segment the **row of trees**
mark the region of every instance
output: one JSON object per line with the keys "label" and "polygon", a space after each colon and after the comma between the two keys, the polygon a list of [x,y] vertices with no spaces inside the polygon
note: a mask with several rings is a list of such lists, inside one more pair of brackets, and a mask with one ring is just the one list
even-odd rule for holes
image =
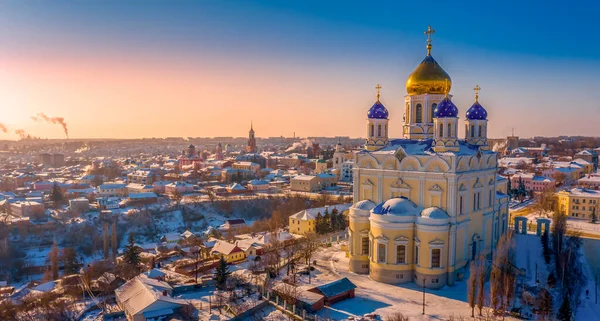
{"label": "row of trees", "polygon": [[337,208],[333,208],[330,214],[328,207],[326,207],[323,215],[319,212],[316,217],[315,224],[317,234],[326,234],[332,232],[344,230],[347,226],[346,219],[342,212],[338,211]]}
{"label": "row of trees", "polygon": [[529,195],[529,193],[526,189],[523,181],[521,177],[520,176],[519,181],[517,187],[513,187],[510,179],[508,179],[507,192],[510,198],[516,198],[522,201]]}

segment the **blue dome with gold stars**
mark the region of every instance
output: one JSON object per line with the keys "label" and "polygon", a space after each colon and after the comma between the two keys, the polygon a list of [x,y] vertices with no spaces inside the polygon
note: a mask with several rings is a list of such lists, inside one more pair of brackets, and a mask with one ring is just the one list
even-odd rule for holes
{"label": "blue dome with gold stars", "polygon": [[450,98],[446,97],[440,102],[434,110],[432,115],[436,118],[440,118],[457,117],[458,115],[458,109],[450,99]]}
{"label": "blue dome with gold stars", "polygon": [[487,118],[487,112],[483,106],[477,101],[475,101],[475,103],[467,110],[466,114],[466,118],[470,120],[486,120]]}
{"label": "blue dome with gold stars", "polygon": [[388,119],[389,112],[388,111],[384,105],[378,100],[377,100],[375,104],[369,109],[367,116],[371,119]]}

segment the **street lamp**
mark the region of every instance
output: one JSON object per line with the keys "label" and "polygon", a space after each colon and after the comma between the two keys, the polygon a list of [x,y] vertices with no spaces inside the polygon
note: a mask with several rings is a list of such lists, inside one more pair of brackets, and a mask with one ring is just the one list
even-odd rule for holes
{"label": "street lamp", "polygon": [[[422,279],[422,299],[423,297],[422,304],[422,314],[425,315],[425,290],[426,286],[425,282],[426,282],[425,276],[423,276]],[[415,274],[414,278],[416,283],[417,280],[418,282],[418,278],[416,274]]]}

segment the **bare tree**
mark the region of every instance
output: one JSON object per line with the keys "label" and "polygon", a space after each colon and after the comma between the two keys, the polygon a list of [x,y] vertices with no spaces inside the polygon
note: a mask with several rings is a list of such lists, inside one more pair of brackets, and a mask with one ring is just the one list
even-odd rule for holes
{"label": "bare tree", "polygon": [[298,301],[302,296],[302,292],[299,287],[285,283],[279,283],[273,288],[285,302],[290,305],[295,306]]}
{"label": "bare tree", "polygon": [[509,230],[509,233],[502,235],[497,245],[495,257],[492,266],[492,270],[490,280],[490,290],[491,306],[496,312],[504,314],[508,307],[508,306],[514,295],[514,288],[516,280],[517,271],[518,271],[514,264],[514,243],[512,239],[512,234]]}
{"label": "bare tree", "polygon": [[305,235],[303,240],[301,250],[301,255],[303,259],[304,257],[305,262],[308,266],[309,284],[311,283],[311,271],[310,271],[313,254],[317,252],[321,245],[317,237],[314,233],[309,233]]}
{"label": "bare tree", "polygon": [[409,321],[409,317],[404,316],[401,312],[397,312],[393,314],[389,316],[388,316],[383,320],[387,321]]}
{"label": "bare tree", "polygon": [[59,259],[60,261],[59,254],[59,250],[56,242],[54,242],[54,243],[51,250],[49,254],[49,258],[51,270],[52,278],[54,280],[58,279],[59,275]]}
{"label": "bare tree", "polygon": [[485,295],[484,296],[485,286],[485,277],[486,263],[485,258],[482,254],[479,259],[477,266],[477,279],[476,281],[478,289],[477,296],[477,306],[479,310],[479,316],[482,316],[482,311],[484,307]]}

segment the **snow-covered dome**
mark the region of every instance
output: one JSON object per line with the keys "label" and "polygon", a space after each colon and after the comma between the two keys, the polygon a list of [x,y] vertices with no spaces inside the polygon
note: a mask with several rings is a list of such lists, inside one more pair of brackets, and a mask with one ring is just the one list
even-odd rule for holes
{"label": "snow-covered dome", "polygon": [[438,207],[429,207],[421,211],[421,217],[423,218],[436,219],[447,219],[450,217],[449,216],[445,211]]}
{"label": "snow-covered dome", "polygon": [[399,197],[397,198],[393,198],[381,203],[371,210],[371,213],[381,215],[409,216],[415,215],[415,210],[417,207],[413,202],[408,199],[404,197]]}
{"label": "snow-covered dome", "polygon": [[354,204],[353,208],[357,209],[370,211],[371,210],[376,207],[376,204],[370,200],[363,200],[361,201],[360,201],[355,204]]}

